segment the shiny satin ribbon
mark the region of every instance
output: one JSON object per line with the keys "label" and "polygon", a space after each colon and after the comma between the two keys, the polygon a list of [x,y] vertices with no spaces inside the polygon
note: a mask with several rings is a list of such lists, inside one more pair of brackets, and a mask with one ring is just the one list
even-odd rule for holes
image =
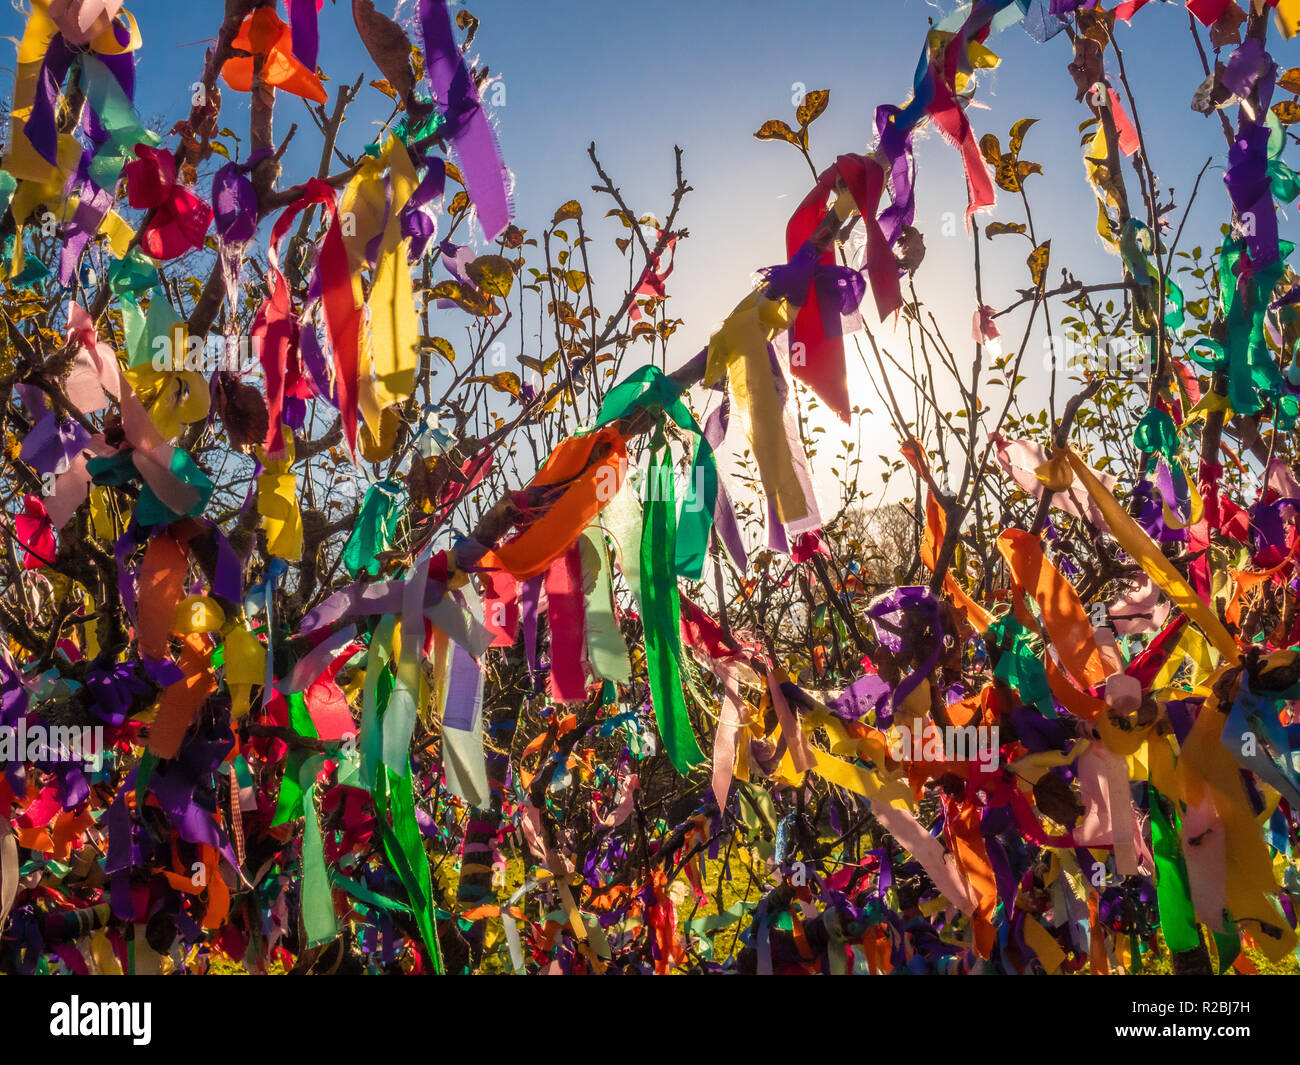
{"label": "shiny satin ribbon", "polygon": [[700,579],[720,493],[718,471],[712,447],[696,420],[681,398],[682,388],[654,366],[640,368],[606,394],[597,417],[597,424],[601,425],[629,417],[636,410],[660,411],[680,427],[693,435],[692,461],[689,486],[677,519],[677,540],[673,563],[676,574],[691,580]]}
{"label": "shiny satin ribbon", "polygon": [[684,701],[680,670],[680,617],[675,580],[665,582],[647,575],[671,572],[671,560],[675,554],[675,510],[672,463],[665,445],[653,450],[650,476],[654,478],[645,503],[641,542],[639,546],[640,578],[635,589],[641,608],[651,697],[665,752],[679,774],[686,777],[692,768],[704,761],[688,717]]}

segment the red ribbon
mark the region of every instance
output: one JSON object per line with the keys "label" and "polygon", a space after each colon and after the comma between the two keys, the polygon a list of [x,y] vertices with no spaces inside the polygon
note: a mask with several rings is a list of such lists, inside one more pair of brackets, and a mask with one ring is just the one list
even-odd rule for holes
{"label": "red ribbon", "polygon": [[141,235],[141,248],[151,257],[164,260],[172,259],[203,247],[205,235],[213,219],[213,209],[177,180],[175,160],[170,152],[137,143],[134,150],[138,158],[125,165],[130,207],[141,209],[153,209],[149,221]]}

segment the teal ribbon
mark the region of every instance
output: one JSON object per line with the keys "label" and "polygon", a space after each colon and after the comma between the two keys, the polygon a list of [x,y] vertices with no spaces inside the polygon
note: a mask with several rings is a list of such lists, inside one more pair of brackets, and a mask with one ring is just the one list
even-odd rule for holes
{"label": "teal ribbon", "polygon": [[[1154,238],[1150,229],[1139,220],[1130,218],[1125,224],[1120,236],[1120,246],[1121,258],[1132,277],[1140,284],[1149,289],[1153,304],[1158,299],[1159,274],[1151,260],[1150,254],[1154,247]],[[1184,307],[1185,299],[1182,290],[1171,278],[1165,277],[1165,299],[1172,307],[1165,312],[1164,321],[1167,328],[1180,329],[1185,321]]]}
{"label": "teal ribbon", "polygon": [[1133,442],[1138,451],[1145,454],[1156,453],[1164,456],[1171,465],[1175,465],[1179,447],[1177,429],[1170,415],[1164,410],[1154,407],[1147,410],[1135,429],[1133,437]]}
{"label": "teal ribbon", "polygon": [[1265,338],[1264,323],[1270,296],[1286,268],[1285,261],[1295,246],[1289,241],[1279,241],[1279,260],[1253,274],[1239,287],[1237,269],[1243,258],[1244,240],[1227,239],[1221,247],[1219,263],[1221,313],[1226,332],[1224,348],[1228,378],[1228,399],[1235,413],[1246,415],[1256,413],[1269,401],[1275,400],[1281,393],[1282,377]]}
{"label": "teal ribbon", "polygon": [[95,113],[108,138],[89,163],[88,172],[91,181],[99,188],[113,190],[126,163],[135,158],[134,147],[138,142],[155,148],[162,139],[142,126],[135,115],[132,104],[107,66],[94,55],[88,53],[78,57],[81,68],[80,87],[88,104]]}
{"label": "teal ribbon", "polygon": [[115,295],[122,296],[129,293],[136,295],[150,291],[161,284],[156,262],[136,247],[131,249],[125,258],[113,261],[109,266],[108,275],[110,289]]}
{"label": "teal ribbon", "polygon": [[12,175],[5,171],[0,171],[0,217],[8,211],[9,205],[17,186],[17,181]]}
{"label": "teal ribbon", "polygon": [[990,649],[998,652],[993,675],[1018,691],[1022,702],[1036,707],[1045,718],[1057,718],[1045,669],[1029,632],[1010,613],[992,622],[984,638]]}
{"label": "teal ribbon", "polygon": [[[169,524],[186,516],[197,516],[202,514],[213,491],[213,484],[185,450],[178,447],[173,450],[169,466],[170,472],[183,482],[197,490],[198,498],[194,506],[184,514],[178,514],[165,506],[147,483],[143,483],[135,510],[135,518],[142,527],[150,527]],[[142,479],[133,462],[129,450],[109,456],[93,457],[87,461],[87,469],[96,485],[119,486]]]}
{"label": "teal ribbon", "polygon": [[1268,159],[1267,172],[1270,179],[1270,191],[1274,199],[1284,203],[1290,203],[1300,196],[1300,177],[1282,161],[1281,157],[1286,141],[1284,130],[1276,114],[1269,110],[1266,114],[1266,122],[1269,128],[1269,138],[1267,148]]}
{"label": "teal ribbon", "polygon": [[366,493],[358,519],[344,549],[343,563],[353,580],[365,573],[373,577],[379,574],[378,554],[388,549],[394,541],[401,515],[400,504],[402,487],[390,478],[370,486]]}

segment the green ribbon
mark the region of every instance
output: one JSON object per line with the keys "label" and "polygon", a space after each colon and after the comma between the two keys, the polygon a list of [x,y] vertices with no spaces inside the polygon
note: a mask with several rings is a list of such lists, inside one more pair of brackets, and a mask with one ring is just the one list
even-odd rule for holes
{"label": "green ribbon", "polygon": [[[146,527],[169,524],[185,516],[197,516],[202,513],[213,492],[213,484],[185,450],[178,447],[173,449],[169,465],[170,472],[186,484],[197,489],[198,498],[194,506],[183,515],[170,510],[157,497],[146,481],[142,486],[135,510],[135,517],[141,526]],[[141,479],[128,450],[110,456],[94,457],[87,461],[87,469],[96,485],[121,486]]]}
{"label": "green ribbon", "polygon": [[1286,143],[1285,133],[1281,123],[1276,114],[1269,110],[1266,115],[1266,122],[1269,128],[1269,138],[1267,148],[1268,159],[1267,172],[1270,179],[1270,191],[1274,199],[1284,203],[1290,203],[1300,196],[1300,177],[1282,161],[1281,155]]}
{"label": "green ribbon", "polygon": [[139,123],[130,101],[109,69],[102,61],[90,54],[84,54],[78,59],[81,66],[80,87],[88,104],[95,113],[101,126],[108,136],[89,164],[88,175],[97,187],[112,191],[126,163],[135,158],[134,146],[139,142],[154,148],[162,139]]}
{"label": "green ribbon", "polygon": [[1160,925],[1166,943],[1171,951],[1180,952],[1196,949],[1201,944],[1190,894],[1189,875],[1179,840],[1179,818],[1175,810],[1170,818],[1165,811],[1165,798],[1152,786],[1150,792],[1150,810],[1153,854],[1155,859],[1155,877]]}
{"label": "green ribbon", "polygon": [[442,975],[443,967],[436,926],[436,915],[428,860],[415,818],[414,797],[410,775],[398,775],[384,765],[379,771],[372,795],[378,815],[378,821],[386,854],[406,890],[421,935],[429,952],[434,973]]}
{"label": "green ribbon", "polygon": [[607,549],[598,527],[593,525],[582,534],[581,545],[584,573],[591,576],[592,586],[585,603],[587,660],[595,677],[603,680],[627,683],[631,677],[628,653],[613,610],[611,574]]}
{"label": "green ribbon", "polygon": [[992,622],[986,634],[985,643],[997,658],[994,670],[994,676],[1017,690],[1023,703],[1036,707],[1044,717],[1053,719],[1057,717],[1045,669],[1029,632],[1010,613]]}
{"label": "green ribbon", "polygon": [[638,592],[641,607],[651,699],[666,753],[675,769],[684,776],[704,761],[686,712],[679,664],[680,646],[680,618],[677,588],[669,560],[675,557],[676,533],[673,467],[667,447],[659,439],[652,449],[649,490],[645,504],[640,556],[642,578]]}
{"label": "green ribbon", "polygon": [[[34,254],[30,254],[25,257],[23,269],[19,273],[8,279],[9,287],[20,288],[29,288],[51,276],[50,268]],[[7,259],[12,262],[12,254]]]}
{"label": "green ribbon", "polygon": [[673,555],[673,572],[692,581],[700,578],[708,550],[718,492],[718,476],[715,456],[695,418],[681,398],[683,387],[653,366],[643,366],[605,395],[596,424],[601,425],[627,417],[636,410],[660,410],[682,429],[690,432],[694,438],[690,485],[676,524],[677,537]]}
{"label": "green ribbon", "polygon": [[[1150,229],[1139,220],[1130,218],[1125,224],[1120,237],[1120,251],[1122,260],[1131,276],[1140,284],[1149,289],[1152,304],[1158,299],[1159,273],[1151,260],[1150,253],[1154,246],[1154,238]],[[1185,300],[1181,288],[1170,278],[1165,278],[1165,299],[1173,306],[1164,314],[1165,325],[1172,330],[1181,328],[1185,320],[1184,308]]]}
{"label": "green ribbon", "polygon": [[1222,975],[1233,963],[1240,954],[1240,934],[1234,921],[1228,921],[1225,932],[1214,932],[1213,935],[1219,959],[1218,975]]}
{"label": "green ribbon", "polygon": [[343,557],[345,567],[352,578],[356,579],[363,573],[378,577],[380,566],[377,556],[393,544],[401,514],[400,505],[401,486],[390,478],[372,485],[367,490],[357,522],[346,544]]}
{"label": "green ribbon", "polygon": [[747,913],[757,905],[757,901],[738,900],[720,912],[703,917],[695,918],[689,921],[687,927],[690,934],[700,938],[701,942],[698,948],[699,955],[707,960],[712,960],[714,954],[713,935],[726,928],[733,926],[745,917]]}
{"label": "green ribbon", "polygon": [[395,682],[391,671],[388,667],[392,654],[392,639],[396,624],[396,615],[386,615],[381,619],[371,635],[367,654],[359,742],[360,764],[360,778],[366,788],[373,791],[377,785],[378,772],[383,763],[384,737],[381,720]]}
{"label": "green ribbon", "polygon": [[366,665],[356,784],[370,790],[377,813],[385,852],[405,889],[421,935],[429,951],[435,973],[442,974],[442,963],[436,929],[436,918],[428,860],[415,817],[415,806],[408,755],[404,746],[401,764],[394,766],[384,760],[390,749],[385,743],[384,716],[396,682],[391,669],[393,636],[397,622],[395,614],[382,617],[371,636]]}
{"label": "green ribbon", "polygon": [[108,276],[110,289],[116,295],[121,296],[128,293],[139,294],[149,291],[160,284],[160,279],[155,261],[135,247],[130,250],[125,258],[113,261],[109,267]]}
{"label": "green ribbon", "polygon": [[0,171],[0,217],[8,211],[9,205],[17,186],[17,181],[12,175],[5,171]]}
{"label": "green ribbon", "polygon": [[303,875],[301,892],[303,921],[309,947],[318,947],[334,940],[339,932],[333,901],[331,885],[324,857],[323,839],[315,807],[314,796],[317,778],[325,761],[325,754],[314,754],[303,762],[299,771],[299,782],[303,795],[304,832],[302,850]]}
{"label": "green ribbon", "polygon": [[1178,433],[1172,418],[1166,411],[1154,407],[1147,410],[1135,429],[1133,437],[1133,442],[1138,451],[1144,453],[1158,453],[1164,456],[1171,465],[1175,464],[1179,448]]}
{"label": "green ribbon", "polygon": [[[446,115],[435,109],[430,109],[428,115],[412,124],[410,116],[404,114],[393,127],[392,131],[404,145],[408,147],[435,134],[446,123]],[[365,146],[363,150],[370,156],[377,158],[381,157],[383,145],[377,141]],[[419,93],[415,93],[417,98],[426,103],[432,102]]]}
{"label": "green ribbon", "polygon": [[1275,400],[1281,391],[1282,379],[1265,337],[1264,322],[1271,294],[1286,268],[1285,261],[1295,246],[1289,241],[1279,241],[1279,257],[1276,262],[1254,273],[1239,286],[1237,268],[1242,259],[1245,245],[1243,240],[1227,239],[1221,247],[1219,262],[1221,313],[1226,332],[1224,348],[1228,374],[1228,399],[1235,413],[1246,415],[1258,412],[1267,400]]}
{"label": "green ribbon", "polygon": [[[1187,351],[1187,356],[1195,363],[1213,373],[1225,372],[1227,368],[1227,357],[1221,344],[1209,338],[1202,337],[1197,339]],[[1201,349],[1208,351],[1208,355],[1201,353]]]}
{"label": "green ribbon", "polygon": [[331,870],[330,880],[333,885],[374,909],[408,915],[412,914],[410,907],[398,901],[373,891],[364,884]]}
{"label": "green ribbon", "polygon": [[142,310],[133,294],[127,292],[120,295],[129,367],[153,364],[158,338],[166,338],[169,346],[162,348],[166,363],[163,369],[170,370],[184,369],[185,352],[171,352],[170,342],[175,326],[182,322],[159,285],[151,291],[148,312]]}
{"label": "green ribbon", "polygon": [[304,815],[304,792],[299,779],[302,768],[308,757],[308,753],[301,750],[291,750],[287,757],[277,799],[277,804],[271,824],[272,829],[288,823]]}

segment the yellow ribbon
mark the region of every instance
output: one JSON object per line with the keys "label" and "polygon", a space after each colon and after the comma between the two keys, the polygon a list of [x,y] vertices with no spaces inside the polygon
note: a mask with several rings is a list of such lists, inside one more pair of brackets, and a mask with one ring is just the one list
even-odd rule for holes
{"label": "yellow ribbon", "polygon": [[361,412],[374,440],[385,455],[391,452],[392,441],[383,446],[386,435],[380,430],[382,410],[409,397],[414,387],[418,356],[419,328],[407,258],[408,239],[401,232],[401,211],[419,182],[406,148],[394,136],[389,138],[379,158],[368,158],[346,188],[340,202],[344,240],[353,274],[354,293],[359,293],[357,278],[368,261],[366,248],[376,236],[380,237],[368,303],[368,328],[360,351],[358,399]]}
{"label": "yellow ribbon", "polygon": [[1073,450],[1067,448],[1066,453],[1076,476],[1097,505],[1117,542],[1136,560],[1161,589],[1201,630],[1212,644],[1227,661],[1235,663],[1239,655],[1236,643],[1221,621],[1201,600],[1188,582],[1159,550],[1150,538],[1098,480]]}
{"label": "yellow ribbon", "polygon": [[779,520],[787,525],[807,516],[811,511],[797,474],[784,426],[784,414],[771,366],[767,345],[777,333],[791,327],[796,311],[786,300],[771,301],[757,289],[739,303],[710,341],[703,384],[708,388],[728,374],[738,409],[747,415],[746,433],[757,463],[765,491],[773,503]]}
{"label": "yellow ribbon", "polygon": [[292,471],[294,452],[292,432],[286,427],[284,431],[285,447],[278,457],[270,459],[262,449],[258,449],[259,460],[265,469],[258,476],[258,511],[262,518],[261,525],[267,536],[267,549],[269,554],[290,561],[297,561],[301,558],[303,546],[303,524],[296,494],[296,478]]}

